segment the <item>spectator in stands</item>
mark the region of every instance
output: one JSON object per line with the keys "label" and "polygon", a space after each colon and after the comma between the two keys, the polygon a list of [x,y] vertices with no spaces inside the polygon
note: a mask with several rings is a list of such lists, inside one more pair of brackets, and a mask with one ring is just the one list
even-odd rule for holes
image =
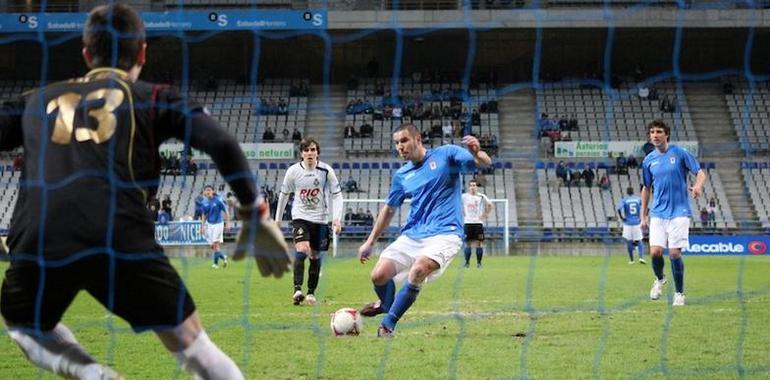
{"label": "spectator in stands", "polygon": [[555,169],[556,177],[562,179],[563,183],[568,186],[568,169],[564,161],[559,161]]}
{"label": "spectator in stands", "polygon": [[361,125],[360,130],[360,136],[363,137],[372,137],[373,135],[373,129],[372,125],[368,123],[365,123]]}
{"label": "spectator in stands", "polygon": [[627,161],[627,167],[631,169],[637,169],[638,167],[638,162],[636,158],[633,154],[632,154],[628,156]]}
{"label": "spectator in stands", "polygon": [[725,82],[723,85],[723,93],[726,95],[732,95],[733,93],[733,86],[731,82]]}
{"label": "spectator in stands", "polygon": [[352,208],[347,208],[346,212],[344,216],[344,223],[349,226],[354,225],[355,215],[353,212]]}
{"label": "spectator in stands", "polygon": [[162,225],[166,225],[172,220],[170,215],[166,210],[162,209],[157,213],[157,218],[156,220],[158,224]]}
{"label": "spectator in stands", "polygon": [[442,137],[445,138],[450,138],[450,140],[453,136],[453,130],[451,122],[448,118],[443,121],[442,128]]}
{"label": "spectator in stands", "polygon": [[302,135],[299,130],[295,127],[294,127],[292,135],[292,141],[295,143],[299,143],[302,139]]}
{"label": "spectator in stands", "polygon": [[356,182],[352,176],[350,176],[348,180],[343,185],[345,192],[358,192],[359,190],[357,182]]}
{"label": "spectator in stands", "polygon": [[283,141],[288,141],[290,137],[291,132],[289,130],[287,126],[284,126],[283,130],[282,131],[282,137]]}
{"label": "spectator in stands", "polygon": [[565,131],[569,129],[569,121],[566,115],[562,115],[558,122],[560,132],[561,131]]}
{"label": "spectator in stands", "polygon": [[619,174],[628,174],[628,168],[627,161],[625,157],[623,152],[620,152],[617,158],[616,159],[616,172]]}
{"label": "spectator in stands", "polygon": [[355,215],[355,225],[364,225],[364,220],[365,222],[366,215],[363,209],[364,208],[359,208],[356,214]]}
{"label": "spectator in stands", "polygon": [[638,95],[640,100],[644,101],[648,100],[648,99],[650,92],[649,88],[645,85],[644,84],[640,84],[638,90]]}
{"label": "spectator in stands", "polygon": [[[193,219],[196,220],[200,220],[203,214],[203,204],[205,201],[205,196],[204,196],[202,191],[201,191],[194,201],[195,207]],[[157,203],[157,198],[156,201]]]}
{"label": "spectator in stands", "polygon": [[605,173],[605,175],[604,173],[600,179],[599,184],[599,185],[602,190],[610,190],[611,184],[609,176]]}
{"label": "spectator in stands", "polygon": [[568,121],[568,130],[571,131],[575,131],[579,130],[578,122],[577,118],[578,117],[574,114],[573,113]]}
{"label": "spectator in stands", "polygon": [[153,221],[157,221],[161,205],[157,198],[158,197],[152,196],[148,202],[147,207],[150,213],[151,217]]}
{"label": "spectator in stands", "polygon": [[391,115],[392,113],[392,118],[394,121],[401,122],[401,121],[403,117],[403,110],[400,104],[396,103],[392,108]]}
{"label": "spectator in stands", "polygon": [[277,113],[280,115],[288,115],[288,105],[285,99],[283,98],[279,98],[277,108]]}
{"label": "spectator in stands", "polygon": [[167,193],[164,197],[163,201],[161,203],[161,210],[167,212],[170,218],[172,218],[173,214],[172,209],[172,200],[171,202],[170,197]]}
{"label": "spectator in stands", "polygon": [[481,124],[481,116],[479,111],[477,108],[473,108],[471,115],[471,119],[472,125],[476,126],[480,126]]}
{"label": "spectator in stands", "polygon": [[568,177],[569,181],[568,186],[572,186],[573,185],[577,187],[581,186],[580,185],[581,177],[581,172],[579,169],[575,168],[569,168],[568,166]]}
{"label": "spectator in stands", "polygon": [[180,155],[181,154],[177,153],[170,160],[169,170],[170,174],[174,175],[175,176],[180,174],[181,164]]}
{"label": "spectator in stands", "polygon": [[700,211],[700,218],[702,225],[704,229],[708,227],[709,223],[709,212],[706,207],[703,207]]}
{"label": "spectator in stands", "polygon": [[645,157],[654,150],[655,150],[655,146],[649,141],[643,145],[642,150],[644,154]]}
{"label": "spectator in stands", "polygon": [[588,188],[591,188],[593,184],[595,178],[595,174],[593,170],[589,167],[587,166],[583,171],[581,176],[585,183]]}
{"label": "spectator in stands", "polygon": [[716,202],[715,198],[711,197],[709,200],[708,205],[707,212],[708,210],[708,218],[709,226],[712,228],[716,228]]}
{"label": "spectator in stands", "polygon": [[373,215],[369,209],[368,208],[365,212],[363,219],[363,225],[368,226],[372,226],[374,221]]}
{"label": "spectator in stands", "polygon": [[275,139],[275,135],[271,128],[270,127],[266,127],[262,137],[263,139],[263,141],[274,141]]}
{"label": "spectator in stands", "polygon": [[24,163],[24,159],[23,155],[20,153],[18,154],[17,154],[12,163],[13,171],[21,171],[22,168]]}
{"label": "spectator in stands", "polygon": [[344,138],[353,138],[358,136],[358,132],[354,129],[356,128],[349,124],[345,126],[344,133]]}

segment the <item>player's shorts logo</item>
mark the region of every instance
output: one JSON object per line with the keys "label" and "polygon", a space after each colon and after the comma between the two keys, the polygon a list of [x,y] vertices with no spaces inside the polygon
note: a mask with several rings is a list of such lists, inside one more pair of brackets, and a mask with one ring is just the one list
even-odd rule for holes
{"label": "player's shorts logo", "polygon": [[767,251],[767,246],[764,242],[760,241],[751,241],[748,245],[748,249],[751,254],[756,255],[762,255],[766,253]]}

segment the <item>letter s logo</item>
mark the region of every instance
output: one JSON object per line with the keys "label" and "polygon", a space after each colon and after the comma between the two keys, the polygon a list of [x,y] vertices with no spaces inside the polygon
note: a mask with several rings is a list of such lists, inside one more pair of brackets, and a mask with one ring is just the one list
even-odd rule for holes
{"label": "letter s logo", "polygon": [[323,23],[323,16],[320,14],[314,14],[312,18],[312,24],[315,26],[321,26]]}
{"label": "letter s logo", "polygon": [[228,25],[228,16],[225,14],[220,14],[217,19],[217,23],[219,25],[217,26],[224,27]]}
{"label": "letter s logo", "polygon": [[38,20],[37,16],[29,16],[28,19],[28,27],[31,29],[36,29],[38,25]]}

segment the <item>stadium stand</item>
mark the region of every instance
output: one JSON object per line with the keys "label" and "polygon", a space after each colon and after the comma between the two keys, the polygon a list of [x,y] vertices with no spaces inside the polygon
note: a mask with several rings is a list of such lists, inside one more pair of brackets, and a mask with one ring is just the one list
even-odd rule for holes
{"label": "stadium stand", "polygon": [[766,229],[770,229],[770,192],[767,190],[770,189],[770,162],[752,162],[748,161],[742,163],[742,170],[743,177],[747,185],[747,189],[762,227]]}
{"label": "stadium stand", "polygon": [[[602,162],[588,162],[568,163],[568,167],[580,170],[589,167],[595,170],[597,179],[606,173],[610,179],[610,188],[606,191],[595,185],[589,188],[583,184],[568,186],[564,185],[562,179],[557,178],[555,171],[557,162],[538,162],[536,171],[539,185],[539,193],[543,218],[543,228],[563,237],[589,237],[619,229],[615,208],[618,202],[625,194],[625,189],[630,185],[638,196],[641,186],[641,169],[629,169],[627,174],[618,174],[609,166]],[[737,228],[735,219],[728,203],[722,183],[713,163],[703,163],[709,179],[706,183],[702,197],[690,202],[693,213],[691,228],[707,231],[708,229],[702,227],[697,211],[708,207],[709,199],[713,197],[716,201],[715,214],[715,228],[722,231]]]}
{"label": "stadium stand", "polygon": [[[365,79],[356,84],[354,89],[349,88],[347,94],[348,105],[346,110],[345,125],[354,127],[359,137],[345,138],[344,143],[345,152],[349,156],[392,153],[393,147],[391,136],[392,130],[404,121],[411,121],[423,132],[424,142],[428,146],[437,146],[446,143],[459,143],[463,133],[472,133],[488,145],[484,148],[494,156],[496,152],[500,132],[496,101],[495,90],[491,85],[481,84],[465,93],[460,91],[461,83],[446,83],[416,82],[411,79],[401,79],[399,83],[400,94],[392,98],[384,90],[391,82],[387,79]],[[400,104],[403,118],[397,118],[392,110]],[[371,126],[371,134],[360,132],[363,125]],[[445,133],[440,129],[445,125],[451,129],[451,133]],[[344,129],[340,128],[339,134],[343,134]],[[452,110],[453,102],[457,110]]]}
{"label": "stadium stand", "polygon": [[728,106],[731,120],[739,139],[741,147],[744,151],[756,153],[770,151],[770,82],[756,82],[753,87],[744,81],[733,77],[724,79],[731,85],[725,87],[725,96]]}
{"label": "stadium stand", "polygon": [[[680,140],[697,140],[684,91],[678,91],[674,83],[666,82],[655,83],[649,90],[655,95],[643,99],[639,97],[636,84],[626,82],[619,87],[613,96],[600,88],[570,83],[559,83],[549,84],[536,92],[539,113],[548,115],[548,119],[541,118],[539,122],[540,134],[550,124],[562,117],[574,117],[577,121],[578,130],[570,131],[570,138],[575,141],[620,140],[646,140],[646,131],[644,127],[650,120],[661,118],[672,126],[671,136],[673,141]],[[665,98],[673,104],[673,112],[662,111],[661,103]]]}

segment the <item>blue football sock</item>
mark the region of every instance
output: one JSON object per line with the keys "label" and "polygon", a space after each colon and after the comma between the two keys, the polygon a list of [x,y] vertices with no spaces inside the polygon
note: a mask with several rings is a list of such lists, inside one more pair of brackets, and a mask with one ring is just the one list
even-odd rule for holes
{"label": "blue football sock", "polygon": [[483,248],[481,247],[477,247],[476,249],[476,253],[477,263],[481,263],[483,255]]}
{"label": "blue football sock", "polygon": [[634,241],[627,240],[626,243],[627,252],[629,257],[629,261],[633,261],[634,259],[634,254],[633,256],[634,248],[635,248],[633,242]]}
{"label": "blue football sock", "polygon": [[392,331],[395,329],[395,325],[403,315],[415,301],[420,291],[421,288],[406,281],[396,296],[392,306],[383,320],[382,325]]}
{"label": "blue football sock", "polygon": [[395,295],[395,283],[391,278],[385,285],[379,286],[375,285],[374,289],[379,298],[381,302],[381,306],[386,312],[389,311],[393,303]]}
{"label": "blue football sock", "polygon": [[639,259],[643,259],[644,257],[644,242],[640,240],[639,242],[638,240],[638,253]]}
{"label": "blue football sock", "polygon": [[683,293],[684,283],[684,265],[682,257],[680,257],[675,259],[673,258],[670,259],[675,286],[677,293]]}
{"label": "blue football sock", "polygon": [[464,251],[465,263],[468,264],[470,260],[471,256],[471,248],[469,247],[465,247]]}
{"label": "blue football sock", "polygon": [[663,272],[664,264],[664,260],[662,256],[652,256],[652,267],[656,277],[660,280],[664,278]]}

